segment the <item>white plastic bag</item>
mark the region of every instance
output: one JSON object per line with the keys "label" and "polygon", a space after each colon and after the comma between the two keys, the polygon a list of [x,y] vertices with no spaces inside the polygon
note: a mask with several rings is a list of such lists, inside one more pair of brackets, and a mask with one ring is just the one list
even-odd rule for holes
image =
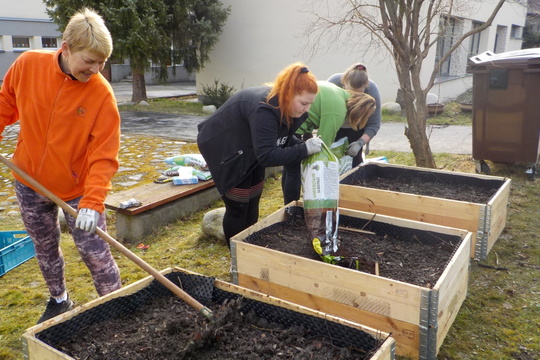
{"label": "white plastic bag", "polygon": [[206,162],[201,154],[185,154],[183,155],[179,155],[171,157],[164,159],[165,163],[172,165],[190,166],[205,171],[209,169]]}

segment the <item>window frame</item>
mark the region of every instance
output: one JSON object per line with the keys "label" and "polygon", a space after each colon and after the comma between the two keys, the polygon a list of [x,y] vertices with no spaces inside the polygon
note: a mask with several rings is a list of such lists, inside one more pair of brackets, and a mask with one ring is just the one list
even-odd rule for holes
{"label": "window frame", "polygon": [[[13,49],[14,52],[23,51],[25,51],[31,49],[31,40],[30,36],[22,36],[18,35],[14,36],[12,34],[11,38],[11,41]],[[22,43],[24,42],[24,41],[19,44],[17,43],[18,44],[15,43],[16,39],[26,39],[27,45],[28,46],[17,46],[20,45],[26,45]]]}

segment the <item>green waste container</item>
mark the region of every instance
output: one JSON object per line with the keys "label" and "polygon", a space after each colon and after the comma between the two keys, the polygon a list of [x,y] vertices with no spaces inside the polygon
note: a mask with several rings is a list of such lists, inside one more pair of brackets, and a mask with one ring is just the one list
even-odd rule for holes
{"label": "green waste container", "polygon": [[540,141],[540,48],[534,48],[496,54],[488,51],[470,58],[467,67],[467,72],[473,74],[473,108],[472,131],[473,139],[472,150],[477,172],[489,174],[491,170],[484,160],[489,160],[498,163],[527,163],[527,173],[533,179],[536,174],[536,165],[539,159]]}

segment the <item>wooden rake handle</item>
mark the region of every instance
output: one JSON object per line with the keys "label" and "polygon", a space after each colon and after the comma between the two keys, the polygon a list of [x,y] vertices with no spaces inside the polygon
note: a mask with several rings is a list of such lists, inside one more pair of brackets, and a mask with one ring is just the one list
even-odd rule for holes
{"label": "wooden rake handle", "polygon": [[[212,311],[203,305],[180,288],[142,259],[125,247],[119,242],[104,231],[98,227],[95,232],[104,240],[152,276],[176,295],[208,319],[212,319],[213,315]],[[78,212],[61,199],[38,182],[6,158],[0,155],[0,162],[4,163],[9,168],[20,176],[37,190],[51,200],[73,217],[77,217]]]}

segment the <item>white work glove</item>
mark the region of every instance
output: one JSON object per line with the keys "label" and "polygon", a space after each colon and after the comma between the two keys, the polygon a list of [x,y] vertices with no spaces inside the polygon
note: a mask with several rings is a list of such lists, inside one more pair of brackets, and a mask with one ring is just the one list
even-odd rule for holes
{"label": "white work glove", "polygon": [[93,233],[95,232],[100,215],[100,213],[94,210],[86,208],[83,208],[79,210],[76,220],[75,227],[82,230]]}
{"label": "white work glove", "polygon": [[315,137],[314,137],[309,139],[305,142],[307,149],[308,156],[309,155],[310,155],[320,152],[322,147],[323,142],[321,138]]}
{"label": "white work glove", "polygon": [[348,147],[346,153],[346,155],[348,155],[352,157],[354,157],[358,154],[361,149],[365,144],[365,142],[361,137],[360,139],[351,143]]}

